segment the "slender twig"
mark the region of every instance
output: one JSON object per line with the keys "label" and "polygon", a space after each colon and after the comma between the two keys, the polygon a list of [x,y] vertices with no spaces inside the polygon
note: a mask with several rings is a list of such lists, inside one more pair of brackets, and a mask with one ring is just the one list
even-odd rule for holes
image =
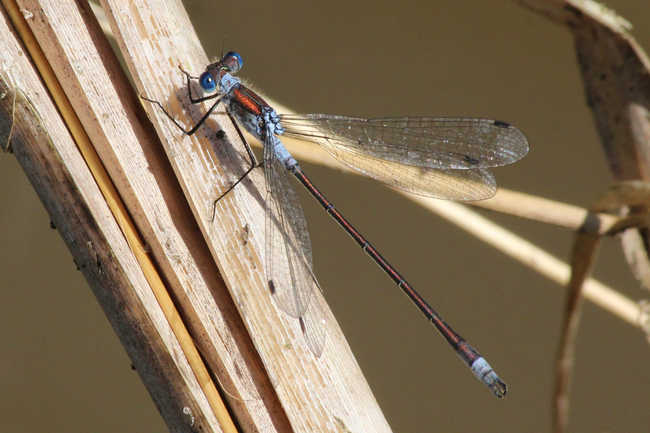
{"label": "slender twig", "polygon": [[571,276],[568,286],[567,297],[565,308],[564,320],[556,363],[555,386],[554,429],[557,433],[567,431],[570,393],[570,386],[574,362],[574,349],[580,321],[583,295],[582,291],[585,281],[593,269],[602,238],[592,221],[586,220],[584,228],[576,233],[571,256]]}

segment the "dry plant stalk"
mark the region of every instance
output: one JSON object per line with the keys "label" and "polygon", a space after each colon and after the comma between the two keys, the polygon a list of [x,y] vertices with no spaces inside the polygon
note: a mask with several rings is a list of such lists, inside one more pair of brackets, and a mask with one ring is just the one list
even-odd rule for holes
{"label": "dry plant stalk", "polygon": [[[645,53],[628,33],[631,26],[612,11],[593,1],[564,1],[554,0],[538,1],[518,0],[519,3],[567,27],[574,35],[579,62],[585,87],[587,101],[593,112],[600,137],[614,181],[650,181],[650,117],[648,112],[650,107],[650,63]],[[585,229],[575,237],[572,258],[572,275],[564,323],[564,332],[558,356],[555,399],[554,428],[557,433],[566,431],[568,422],[569,385],[573,360],[573,344],[579,320],[579,301],[584,279],[588,276],[597,251],[598,239],[597,230],[587,229],[589,221],[585,218]],[[646,289],[650,289],[650,262],[647,257],[650,233],[644,223],[643,229],[627,229],[621,237],[623,248],[632,270]],[[649,202],[645,201],[624,209],[623,214],[646,214]]]}
{"label": "dry plant stalk", "polygon": [[[223,137],[213,135],[183,139],[165,117],[157,127],[165,143],[161,148],[141,106],[140,100],[127,81],[88,5],[71,1],[22,1],[18,4],[36,36],[96,151],[110,176],[128,213],[108,218],[115,223],[112,235],[121,238],[130,216],[143,241],[132,242],[126,252],[150,258],[153,265],[145,275],[139,295],[148,297],[144,314],[158,314],[162,328],[154,330],[169,339],[169,347],[155,347],[163,352],[147,352],[157,376],[143,374],[149,369],[134,361],[170,429],[177,432],[189,428],[207,431],[232,431],[234,424],[220,417],[218,423],[213,414],[218,412],[212,379],[201,372],[206,369],[194,348],[195,343],[225,395],[240,427],[247,431],[330,431],[333,427],[358,431],[390,431],[388,426],[335,321],[328,310],[328,355],[315,359],[304,343],[298,322],[285,316],[271,302],[260,262],[264,226],[259,196],[259,176],[221,200],[215,222],[209,221],[215,186],[229,183],[226,173],[238,172],[240,143],[221,147]],[[159,100],[187,104],[185,83],[176,66],[182,64],[189,70],[201,70],[207,61],[180,2],[108,1],[103,4],[140,92]],[[224,116],[211,121],[209,126],[225,132],[231,142],[237,134]],[[154,299],[157,287],[169,292],[174,303]],[[125,343],[129,356],[135,360],[144,356]],[[97,298],[103,303],[112,293],[107,286],[99,288],[105,292]],[[133,333],[120,334],[123,342],[134,338]],[[176,365],[155,364],[170,358]],[[161,80],[160,71],[169,74],[169,80]],[[126,327],[112,321],[119,333]],[[75,245],[85,245],[83,239],[75,238]],[[146,338],[135,346],[148,347]],[[116,305],[124,306],[124,301],[110,299]],[[125,312],[137,307],[128,303]],[[226,290],[224,278],[235,298]],[[205,144],[212,138],[214,147]]]}
{"label": "dry plant stalk", "polygon": [[[0,101],[0,131],[11,131],[3,139],[3,147],[10,147],[45,206],[55,226],[71,251],[79,268],[84,275],[131,358],[134,365],[170,426],[185,426],[194,420],[197,424],[219,426],[193,374],[186,358],[172,355],[181,350],[172,330],[151,290],[133,250],[124,235],[119,221],[114,216],[78,148],[71,138],[68,128],[61,120],[58,109],[54,106],[14,32],[4,8],[0,17],[0,44],[3,48],[0,75],[3,89]],[[191,416],[184,412],[184,408],[195,408]],[[29,45],[35,40],[24,38]]]}

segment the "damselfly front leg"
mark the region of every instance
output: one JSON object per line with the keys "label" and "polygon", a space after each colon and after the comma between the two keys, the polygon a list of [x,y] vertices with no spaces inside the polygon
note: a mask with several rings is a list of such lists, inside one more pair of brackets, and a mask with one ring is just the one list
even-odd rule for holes
{"label": "damselfly front leg", "polygon": [[[237,79],[230,81],[227,87],[223,91],[217,91],[217,85],[211,73],[207,72],[198,77],[194,77],[179,65],[179,68],[186,78],[186,84],[188,91],[188,99],[193,104],[198,104],[206,101],[215,99],[213,104],[201,119],[197,122],[193,128],[187,130],[178,122],[174,118],[162,105],[159,101],[153,100],[141,95],[141,98],[157,105],[174,124],[186,135],[190,136],[197,132],[200,127],[204,124],[218,105],[234,88],[238,87],[239,83]],[[251,173],[253,169],[263,164],[258,164],[252,150],[245,139],[237,123],[231,114],[227,112],[226,114],[229,116],[246,150],[250,165],[244,174],[213,202],[212,216],[210,221],[214,221],[216,214],[216,207],[217,203]],[[194,98],[191,90],[192,84],[192,80],[198,80],[202,89],[207,92],[216,91],[216,93],[204,97]],[[219,131],[223,134],[221,138],[225,137],[225,131]]]}

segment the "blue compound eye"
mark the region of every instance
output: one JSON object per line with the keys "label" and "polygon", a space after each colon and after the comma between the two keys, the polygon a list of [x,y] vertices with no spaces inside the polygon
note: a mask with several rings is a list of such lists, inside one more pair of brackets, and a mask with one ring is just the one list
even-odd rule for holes
{"label": "blue compound eye", "polygon": [[202,73],[199,79],[199,83],[203,90],[207,92],[214,92],[216,89],[216,83],[212,76],[210,72],[205,72],[203,73]]}
{"label": "blue compound eye", "polygon": [[228,71],[229,73],[234,74],[242,68],[243,62],[242,57],[238,53],[234,52],[227,52],[223,57],[221,61],[222,68]]}

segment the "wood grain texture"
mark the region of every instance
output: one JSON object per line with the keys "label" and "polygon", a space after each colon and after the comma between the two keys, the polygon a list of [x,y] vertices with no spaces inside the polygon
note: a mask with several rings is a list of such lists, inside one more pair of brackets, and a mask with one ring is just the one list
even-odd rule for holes
{"label": "wood grain texture", "polygon": [[[119,223],[113,216],[88,167],[32,65],[26,52],[19,42],[3,11],[0,22],[1,69],[4,96],[1,100],[0,127],[3,131],[11,130],[10,146],[46,208],[55,226],[72,253],[76,263],[89,284],[167,423],[173,431],[186,431],[190,424],[205,429],[219,428],[215,418],[200,388],[185,357],[181,355],[179,344],[152,292],[132,249],[126,241]],[[191,417],[183,408],[194,408]]]}
{"label": "wood grain texture", "polygon": [[[261,170],[255,172],[218,203],[215,220],[210,221],[214,199],[247,169],[242,145],[238,141],[238,135],[226,116],[215,114],[194,137],[186,137],[155,107],[151,106],[148,111],[164,144],[172,166],[187,197],[195,218],[208,243],[211,252],[234,299],[294,431],[385,431],[389,429],[364,378],[331,313],[327,310],[328,338],[323,355],[319,359],[313,356],[304,342],[298,321],[287,316],[274,305],[265,282],[263,265],[264,249],[264,189]],[[184,77],[178,69],[178,65],[198,76],[208,62],[180,2],[170,1],[143,2],[107,1],[102,3],[139,92],[164,104],[184,124],[191,126],[202,116],[204,109],[190,106]],[[220,131],[225,131],[225,138],[216,135]]]}

